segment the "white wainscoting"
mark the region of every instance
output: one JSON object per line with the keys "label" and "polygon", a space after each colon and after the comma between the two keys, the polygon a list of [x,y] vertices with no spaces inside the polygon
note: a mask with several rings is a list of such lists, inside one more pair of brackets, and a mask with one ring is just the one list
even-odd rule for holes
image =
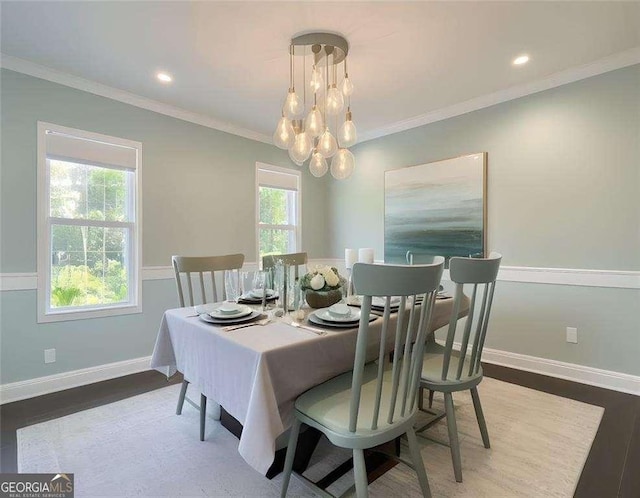
{"label": "white wainscoting", "polygon": [[[498,277],[498,281],[505,281],[540,284],[614,288],[640,289],[640,271],[629,271],[590,269],[547,268],[507,266],[501,266]],[[1,273],[0,278],[0,291],[37,290],[37,273]],[[142,280],[153,280],[174,279],[174,272],[172,266],[154,266],[142,268]],[[344,261],[340,259],[311,259],[307,266],[322,265],[330,265],[338,268],[340,272],[344,272]],[[251,271],[257,269],[257,262],[246,262],[243,267],[244,270]],[[447,270],[442,279],[449,279]]]}
{"label": "white wainscoting", "polygon": [[[501,266],[498,276],[498,281],[506,281],[526,283],[558,285],[579,286],[613,288],[640,289],[640,271],[627,271],[591,269],[545,268],[510,266]],[[338,268],[341,273],[345,270],[344,260],[338,259],[323,259],[321,260],[311,260],[309,264],[327,264]],[[449,280],[448,269],[443,274],[443,280]],[[383,261],[376,261],[377,264]]]}
{"label": "white wainscoting", "polygon": [[[619,391],[640,395],[640,377],[606,370],[487,348],[483,355],[483,361]],[[146,357],[2,385],[0,387],[0,404],[15,401],[147,370],[150,358]],[[524,283],[612,288],[640,289],[640,271],[621,271],[551,268],[515,267],[501,267],[498,280]],[[0,291],[37,290],[37,273],[5,273],[0,275]],[[165,280],[174,278],[173,268],[169,266],[143,267],[143,280]],[[308,266],[321,265],[332,265],[344,273],[344,261],[340,259],[314,259],[309,261]],[[243,268],[249,271],[257,269],[257,262],[246,262]],[[444,279],[448,279],[448,272],[445,272]]]}

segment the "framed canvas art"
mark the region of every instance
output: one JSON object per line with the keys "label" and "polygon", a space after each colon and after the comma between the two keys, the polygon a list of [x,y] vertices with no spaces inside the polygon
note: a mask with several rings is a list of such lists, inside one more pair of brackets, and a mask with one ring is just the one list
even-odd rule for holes
{"label": "framed canvas art", "polygon": [[447,260],[453,256],[484,256],[486,252],[486,183],[487,153],[476,153],[449,159],[385,172],[385,214],[384,237],[385,263],[406,263],[408,250],[413,255],[414,263],[427,263],[436,255],[444,256]]}

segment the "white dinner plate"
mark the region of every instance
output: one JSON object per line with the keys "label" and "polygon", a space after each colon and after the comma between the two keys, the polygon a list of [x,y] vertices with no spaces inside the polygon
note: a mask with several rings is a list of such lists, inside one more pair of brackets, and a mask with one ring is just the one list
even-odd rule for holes
{"label": "white dinner plate", "polygon": [[244,305],[239,305],[239,310],[233,313],[225,312],[221,311],[217,308],[208,313],[213,318],[223,320],[232,320],[244,317],[249,315],[252,313],[253,309],[248,306]]}
{"label": "white dinner plate", "polygon": [[350,323],[359,322],[361,313],[359,309],[352,309],[351,307],[348,315],[340,315],[332,314],[329,310],[329,308],[324,308],[315,311],[311,314],[316,316],[322,320],[327,322],[346,323]]}
{"label": "white dinner plate", "polygon": [[[358,322],[331,322],[323,320],[318,317],[312,312],[308,317],[308,321],[313,324],[325,327],[335,328],[348,329],[358,328]],[[378,315],[370,314],[369,319],[370,322],[380,317],[376,316]]]}
{"label": "white dinner plate", "polygon": [[215,318],[208,314],[200,314],[199,318],[204,321],[212,324],[223,325],[227,325],[248,322],[255,319],[261,315],[261,311],[251,311],[248,315],[231,319],[226,317],[223,319]]}
{"label": "white dinner plate", "polygon": [[[255,289],[250,291],[246,294],[251,298],[255,299],[259,299],[261,300],[263,296],[263,293],[261,289]],[[267,289],[266,292],[267,299],[271,299],[275,295],[275,291],[271,289]]]}

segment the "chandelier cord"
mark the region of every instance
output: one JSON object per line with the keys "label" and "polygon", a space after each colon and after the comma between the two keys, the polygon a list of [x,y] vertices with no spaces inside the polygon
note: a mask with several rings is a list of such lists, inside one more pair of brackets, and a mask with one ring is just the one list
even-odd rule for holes
{"label": "chandelier cord", "polygon": [[[324,98],[324,103],[323,107],[324,117],[327,128],[329,128],[329,124],[327,120],[327,115],[326,110],[327,106],[327,102],[329,83],[329,59],[328,61],[329,56],[330,55],[326,54],[326,84],[324,90],[325,95]],[[326,52],[326,47],[325,49],[325,54]]]}
{"label": "chandelier cord", "polygon": [[291,90],[295,90],[294,86],[293,67],[293,57],[295,49],[294,45],[290,45],[290,88]]}

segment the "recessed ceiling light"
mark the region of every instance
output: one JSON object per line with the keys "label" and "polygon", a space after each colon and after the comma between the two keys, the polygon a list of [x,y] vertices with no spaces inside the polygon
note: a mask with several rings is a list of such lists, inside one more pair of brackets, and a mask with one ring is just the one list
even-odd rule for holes
{"label": "recessed ceiling light", "polygon": [[528,62],[529,60],[529,56],[527,55],[521,55],[514,59],[513,62],[514,65],[522,65]]}
{"label": "recessed ceiling light", "polygon": [[167,83],[172,82],[173,79],[172,76],[165,72],[158,72],[156,75],[157,79],[161,81],[162,82]]}

